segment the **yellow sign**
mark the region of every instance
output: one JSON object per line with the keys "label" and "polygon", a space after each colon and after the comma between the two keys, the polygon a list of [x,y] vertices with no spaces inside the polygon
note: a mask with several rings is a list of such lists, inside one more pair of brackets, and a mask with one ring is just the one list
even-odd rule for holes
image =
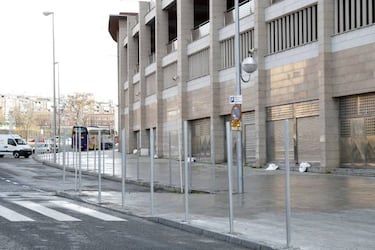
{"label": "yellow sign", "polygon": [[232,130],[239,131],[241,130],[241,121],[236,120],[232,120],[231,122],[231,126]]}

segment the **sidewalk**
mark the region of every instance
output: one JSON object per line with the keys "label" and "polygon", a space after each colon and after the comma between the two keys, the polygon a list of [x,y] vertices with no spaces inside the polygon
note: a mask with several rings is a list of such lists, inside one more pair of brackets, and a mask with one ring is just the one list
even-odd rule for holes
{"label": "sidewalk", "polygon": [[[159,222],[207,234],[257,249],[286,249],[285,182],[285,172],[280,170],[270,171],[248,168],[244,168],[244,194],[233,194],[233,209],[234,213],[233,234],[229,233],[228,173],[225,165],[216,165],[215,172],[210,164],[192,163],[191,188],[196,191],[189,194],[189,213],[186,221],[184,193],[175,192],[160,192],[155,187],[153,216],[151,213],[150,193],[146,192],[132,193],[126,192],[124,209],[122,206],[121,179],[121,155],[116,152],[113,159],[112,151],[105,151],[104,176],[114,181],[114,189],[101,191],[101,205],[106,206],[139,216],[149,218]],[[370,177],[291,172],[291,246],[295,249],[373,249],[375,244],[375,177]],[[155,159],[155,178],[156,186],[181,191],[181,171],[179,161],[172,160],[170,179],[169,161],[165,159]],[[150,158],[128,155],[127,174],[127,182],[136,182],[148,186],[150,173]],[[70,189],[63,194],[92,203],[98,203],[98,190],[83,190],[81,195]],[[83,152],[81,170],[92,172],[98,169],[98,161],[89,153],[86,158]],[[236,191],[236,174],[234,170],[233,180],[234,191]],[[184,163],[182,163],[182,178],[184,171]],[[72,167],[73,162],[71,157],[69,161]]]}

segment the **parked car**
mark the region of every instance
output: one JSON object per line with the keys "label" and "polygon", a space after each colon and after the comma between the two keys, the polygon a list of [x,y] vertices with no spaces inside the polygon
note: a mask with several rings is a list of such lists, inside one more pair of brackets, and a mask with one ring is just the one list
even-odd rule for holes
{"label": "parked car", "polygon": [[54,146],[56,150],[56,154],[57,152],[58,154],[59,148],[58,142],[55,142],[54,144],[53,140],[47,140],[46,143],[49,147],[50,148],[50,152],[54,152]]}
{"label": "parked car", "polygon": [[51,152],[55,152],[53,150],[54,145],[56,149],[56,153],[60,152],[59,151],[59,145],[57,143],[53,144],[54,143],[50,144],[49,145]]}
{"label": "parked car", "polygon": [[51,152],[51,148],[50,148],[49,144],[45,143],[35,143],[33,149],[33,153],[40,154],[50,153]]}

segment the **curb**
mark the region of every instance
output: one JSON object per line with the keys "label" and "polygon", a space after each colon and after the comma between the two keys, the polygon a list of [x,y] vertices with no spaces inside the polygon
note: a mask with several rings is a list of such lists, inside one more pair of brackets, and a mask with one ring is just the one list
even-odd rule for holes
{"label": "curb", "polygon": [[163,218],[157,217],[150,217],[149,220],[166,226],[171,227],[192,233],[199,235],[207,236],[207,237],[227,242],[237,245],[245,247],[250,249],[265,250],[275,250],[280,248],[275,248],[261,243],[245,240],[240,238],[235,235],[220,233],[201,228],[184,222],[178,222],[171,220]]}

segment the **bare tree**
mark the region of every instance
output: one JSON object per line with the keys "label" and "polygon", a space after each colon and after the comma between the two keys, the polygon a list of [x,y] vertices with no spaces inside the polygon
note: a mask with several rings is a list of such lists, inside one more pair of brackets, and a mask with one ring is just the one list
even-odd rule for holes
{"label": "bare tree", "polygon": [[42,111],[38,112],[34,112],[34,121],[35,127],[34,131],[38,132],[37,133],[37,134],[41,132],[43,129],[43,133],[48,136],[52,136],[52,113],[50,112],[45,111]]}
{"label": "bare tree", "polygon": [[34,124],[34,114],[33,110],[29,107],[23,108],[25,109],[20,110],[20,108],[16,106],[12,110],[11,109],[9,113],[13,118],[15,123],[16,129],[21,135],[27,139],[29,138],[29,134],[30,128],[32,128]]}
{"label": "bare tree", "polygon": [[73,115],[74,123],[78,125],[88,125],[85,116],[92,111],[93,107],[93,105],[95,102],[93,94],[89,93],[75,93],[67,96],[66,103],[65,102],[67,111],[71,113]]}
{"label": "bare tree", "polygon": [[3,109],[4,108],[0,107],[0,125],[5,125],[6,123],[6,122]]}

